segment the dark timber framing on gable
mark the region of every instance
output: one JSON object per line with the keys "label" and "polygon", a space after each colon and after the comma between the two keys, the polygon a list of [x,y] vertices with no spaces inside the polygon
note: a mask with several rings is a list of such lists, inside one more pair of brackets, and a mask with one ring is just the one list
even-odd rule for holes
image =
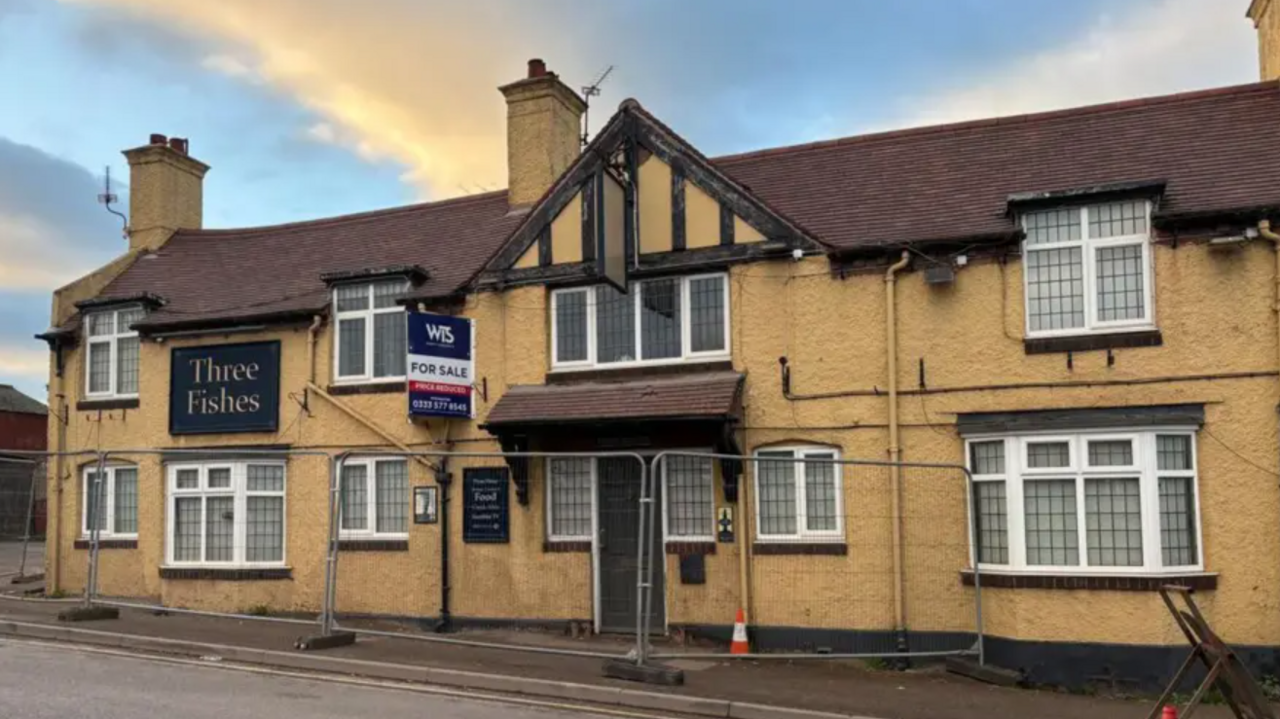
{"label": "dark timber framing on gable", "polygon": [[[646,112],[636,101],[623,101],[620,108],[574,163],[533,207],[502,248],[491,259],[479,278],[479,285],[505,285],[518,277],[525,282],[545,273],[511,269],[532,244],[543,237],[544,229],[581,190],[583,205],[583,261],[592,264],[596,258],[595,233],[595,179],[616,149],[635,143],[628,164],[634,169],[638,151],[651,153],[672,168],[672,249],[688,248],[683,217],[685,182],[691,182],[718,202],[721,209],[721,245],[733,245],[734,217],[739,217],[763,234],[772,253],[780,246],[827,252],[831,248],[769,207],[710,163],[708,159]],[[629,247],[634,248],[635,237],[629,237]]]}

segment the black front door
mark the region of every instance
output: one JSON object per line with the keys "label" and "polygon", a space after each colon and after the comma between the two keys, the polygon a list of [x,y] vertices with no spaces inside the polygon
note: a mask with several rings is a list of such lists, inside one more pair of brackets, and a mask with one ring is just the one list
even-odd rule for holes
{"label": "black front door", "polygon": [[[636,627],[637,605],[637,570],[640,523],[640,501],[644,469],[635,458],[602,458],[598,460],[599,524],[598,571],[601,632],[634,632]],[[663,542],[661,516],[654,517],[653,547],[649,556],[653,558],[651,622],[652,632],[665,632],[665,595]],[[655,501],[652,506],[660,512],[662,507],[660,494],[655,490]]]}

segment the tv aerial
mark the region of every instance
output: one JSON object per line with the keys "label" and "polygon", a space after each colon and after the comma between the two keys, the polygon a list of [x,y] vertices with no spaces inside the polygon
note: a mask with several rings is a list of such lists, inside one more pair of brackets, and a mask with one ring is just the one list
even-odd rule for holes
{"label": "tv aerial", "polygon": [[601,95],[601,87],[614,68],[614,65],[609,65],[591,84],[582,87],[582,93],[586,103],[586,110],[584,111],[583,126],[583,132],[581,138],[581,142],[584,147],[589,143],[589,110],[591,102],[591,98]]}
{"label": "tv aerial", "polygon": [[113,202],[118,202],[118,196],[112,191],[111,178],[111,169],[109,165],[105,167],[104,191],[97,196],[97,201],[104,206],[108,212],[120,218],[122,222],[122,235],[126,241],[129,237],[128,219],[125,215],[111,206]]}

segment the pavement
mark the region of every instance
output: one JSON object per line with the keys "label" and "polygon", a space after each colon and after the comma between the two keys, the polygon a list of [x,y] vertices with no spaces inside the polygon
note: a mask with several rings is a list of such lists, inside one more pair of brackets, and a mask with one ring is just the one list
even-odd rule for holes
{"label": "pavement", "polygon": [[[362,637],[355,645],[317,652],[297,652],[292,649],[298,637],[313,632],[304,625],[123,610],[119,619],[71,625],[57,623],[55,615],[69,604],[0,599],[0,635],[102,644],[139,651],[190,656],[215,655],[254,664],[517,693],[528,696],[573,698],[603,705],[637,707],[708,716],[757,717],[813,717],[856,716],[886,719],[986,719],[991,716],[1031,716],[1041,719],[1127,719],[1147,713],[1151,699],[1126,699],[990,686],[946,673],[937,665],[907,672],[874,669],[860,662],[833,660],[705,661],[675,660],[685,672],[684,687],[661,687],[603,678],[601,659],[471,647],[402,638]],[[1202,718],[1230,717],[1227,707],[1209,706],[1196,711]],[[564,640],[586,649],[602,649],[590,640]],[[488,633],[485,640],[500,638]]]}
{"label": "pavement", "polygon": [[310,719],[345,719],[366,716],[388,719],[419,719],[425,715],[434,719],[523,719],[584,718],[592,715],[574,709],[531,706],[397,689],[369,683],[340,682],[256,671],[222,671],[216,664],[182,663],[91,652],[64,646],[54,646],[0,641],[0,676],[4,677],[5,715],[33,719],[79,717],[86,719],[135,719],[150,716],[196,719],[237,719],[243,717],[306,717]]}
{"label": "pavement", "polygon": [[[0,583],[7,584],[12,577],[16,576],[22,564],[23,542],[5,540],[0,542]],[[25,567],[27,574],[42,573],[44,568],[44,541],[33,541],[28,544]]]}

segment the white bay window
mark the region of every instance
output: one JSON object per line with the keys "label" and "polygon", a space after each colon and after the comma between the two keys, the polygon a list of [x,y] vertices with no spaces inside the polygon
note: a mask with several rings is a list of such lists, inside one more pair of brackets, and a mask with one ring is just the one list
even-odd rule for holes
{"label": "white bay window", "polygon": [[727,358],[730,352],[728,343],[729,303],[727,275],[716,274],[646,280],[633,283],[626,295],[609,286],[556,290],[552,295],[552,366],[556,369],[571,369],[626,366],[651,363],[662,364]]}
{"label": "white bay window", "polygon": [[166,563],[170,566],[283,566],[285,558],[285,469],[283,462],[265,461],[196,463],[171,464],[167,469],[168,498],[167,502]]}
{"label": "white bay window", "polygon": [[973,475],[974,553],[981,567],[999,570],[1087,574],[1110,573],[1153,574],[1164,572],[1198,571],[1202,569],[1193,431],[1185,429],[1115,431],[974,438],[968,441],[968,462]]}
{"label": "white bay window", "polygon": [[336,383],[353,383],[403,380],[406,374],[407,326],[404,309],[394,300],[409,289],[409,282],[402,280],[391,280],[371,283],[341,285],[335,288],[333,301],[335,313],[334,374]]}
{"label": "white bay window", "polygon": [[1145,199],[1030,212],[1022,217],[1026,238],[1024,244],[1024,273],[1027,332],[1030,337],[1060,336],[1149,329],[1154,327],[1149,219],[1150,205]]}

